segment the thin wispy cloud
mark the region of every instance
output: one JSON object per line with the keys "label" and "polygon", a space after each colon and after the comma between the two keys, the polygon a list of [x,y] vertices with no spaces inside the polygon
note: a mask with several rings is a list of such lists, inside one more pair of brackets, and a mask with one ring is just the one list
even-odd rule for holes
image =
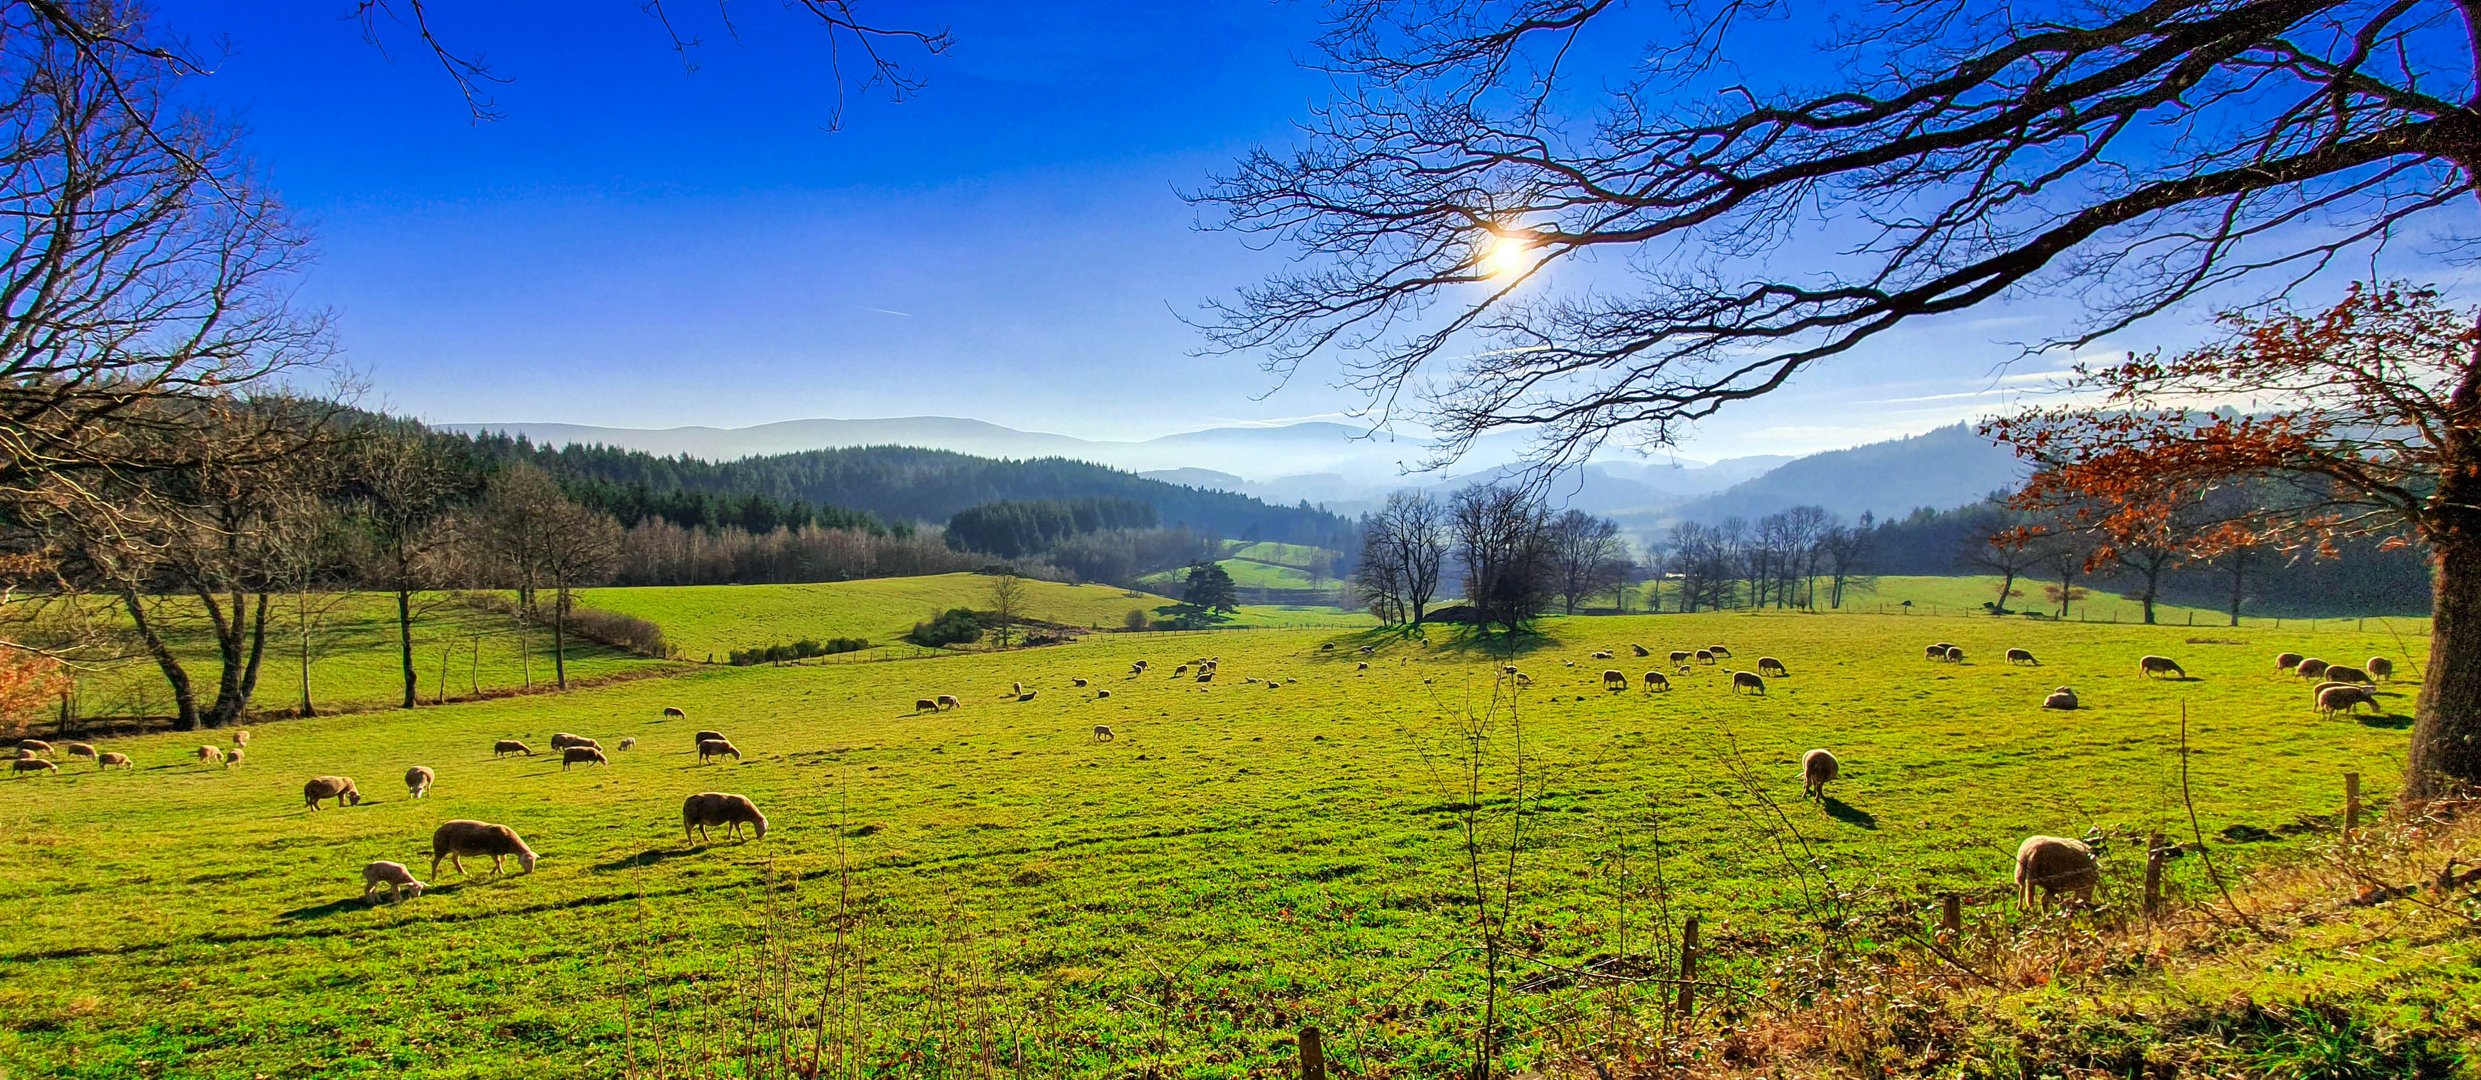
{"label": "thin wispy cloud", "polygon": [[871,307],[866,310],[878,313],[891,316],[908,318],[912,317],[911,313],[890,309],[878,307]]}

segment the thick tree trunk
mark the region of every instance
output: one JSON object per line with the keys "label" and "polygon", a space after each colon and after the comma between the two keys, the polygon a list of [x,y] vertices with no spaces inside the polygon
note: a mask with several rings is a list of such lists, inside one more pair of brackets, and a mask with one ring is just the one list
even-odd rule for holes
{"label": "thick tree trunk", "polygon": [[2012,570],[2004,574],[1997,601],[1993,609],[1993,614],[2002,616],[2008,613],[2007,604],[2008,598],[2013,591],[2013,584],[2016,579],[2016,575]]}
{"label": "thick tree trunk", "polygon": [[2403,800],[2415,804],[2481,787],[2481,537],[2474,537],[2464,543],[2438,552],[2433,597],[2433,633],[2408,754]]}
{"label": "thick tree trunk", "polygon": [[173,725],[175,730],[185,731],[196,730],[200,720],[193,683],[186,671],[165,643],[147,615],[143,602],[134,589],[123,587],[120,592],[142,642],[163,673],[173,693],[176,709]]}

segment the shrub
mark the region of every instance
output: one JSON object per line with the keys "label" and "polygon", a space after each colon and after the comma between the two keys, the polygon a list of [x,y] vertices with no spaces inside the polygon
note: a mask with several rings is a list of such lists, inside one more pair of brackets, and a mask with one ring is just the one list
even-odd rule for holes
{"label": "shrub", "polygon": [[984,630],[982,616],[970,609],[956,607],[927,622],[918,622],[907,636],[908,641],[926,647],[934,647],[978,641]]}
{"label": "shrub", "polygon": [[573,606],[567,615],[567,631],[577,637],[624,650],[639,656],[658,659],[669,658],[670,651],[662,628],[654,622],[625,614],[581,606]]}
{"label": "shrub", "polygon": [[867,640],[855,638],[833,638],[824,643],[806,638],[788,645],[782,644],[753,648],[731,650],[728,662],[735,666],[749,666],[762,663],[783,663],[803,659],[863,650],[871,647]]}
{"label": "shrub", "polygon": [[1124,618],[1124,628],[1130,631],[1143,631],[1149,629],[1151,622],[1148,614],[1143,608],[1132,608]]}

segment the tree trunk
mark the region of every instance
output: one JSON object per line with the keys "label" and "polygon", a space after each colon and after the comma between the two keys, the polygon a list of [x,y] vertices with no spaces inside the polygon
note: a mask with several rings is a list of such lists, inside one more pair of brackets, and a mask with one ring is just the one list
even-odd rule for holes
{"label": "tree trunk", "polygon": [[296,594],[299,637],[298,643],[300,700],[298,712],[301,717],[312,717],[317,715],[313,704],[310,668],[311,664],[312,644],[308,607],[307,590],[303,589]]}
{"label": "tree trunk", "polygon": [[400,585],[395,594],[400,635],[400,653],[403,688],[401,708],[412,709],[417,706],[417,678],[411,629],[410,591]]}
{"label": "tree trunk", "polygon": [[2229,598],[2229,625],[2237,628],[2240,624],[2240,611],[2243,595],[2247,550],[2243,548],[2232,551],[2230,558],[2231,588]]}
{"label": "tree trunk", "polygon": [[119,592],[132,618],[133,624],[150,655],[158,664],[173,693],[176,709],[173,725],[175,730],[184,731],[196,730],[200,720],[193,683],[183,666],[166,645],[146,614],[143,602],[134,589],[124,586]]}
{"label": "tree trunk", "polygon": [[565,678],[565,621],[568,605],[568,591],[563,587],[556,590],[553,619],[554,641],[555,684],[561,690],[567,689]]}
{"label": "tree trunk", "polygon": [[2411,805],[2481,787],[2481,537],[2471,537],[2438,552],[2433,595],[2433,633],[2410,742],[2402,800]]}
{"label": "tree trunk", "polygon": [[217,696],[205,715],[206,726],[221,727],[237,723],[245,717],[263,659],[268,602],[268,594],[258,593],[253,608],[248,594],[236,589],[230,595],[230,619],[225,618],[224,606],[202,591],[201,595],[214,622],[222,668],[219,673]]}
{"label": "tree trunk", "polygon": [[1997,602],[1993,610],[1993,615],[2007,615],[2007,599],[2013,591],[2013,583],[2016,579],[2016,574],[2012,570],[2004,573],[2002,584],[1999,591]]}

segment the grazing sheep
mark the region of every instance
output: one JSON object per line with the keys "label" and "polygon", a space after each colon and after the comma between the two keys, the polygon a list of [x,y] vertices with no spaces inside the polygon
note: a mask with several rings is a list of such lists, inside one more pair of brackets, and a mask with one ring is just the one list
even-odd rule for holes
{"label": "grazing sheep", "polygon": [[2046,697],[2042,707],[2046,709],[2075,710],[2080,706],[2077,696],[2069,687],[2061,686]]}
{"label": "grazing sheep", "polygon": [[1674,650],[1669,655],[1670,662],[1685,667],[1693,657],[1693,653],[1687,650]]}
{"label": "grazing sheep", "polygon": [[2330,716],[2337,711],[2349,712],[2358,705],[2369,705],[2374,712],[2377,705],[2371,692],[2366,687],[2345,683],[2330,684],[2316,694],[2316,706],[2319,713]]}
{"label": "grazing sheep", "polygon": [[2373,677],[2390,681],[2394,673],[2394,666],[2391,660],[2382,656],[2374,656],[2367,661],[2365,667],[2367,672]]}
{"label": "grazing sheep", "polygon": [[937,704],[942,711],[961,707],[961,701],[953,695],[942,694],[937,697]]}
{"label": "grazing sheep", "polygon": [[17,745],[18,749],[42,753],[53,753],[54,747],[49,743],[39,739],[27,738],[18,741]]}
{"label": "grazing sheep", "polygon": [[97,751],[92,745],[81,742],[69,742],[62,744],[61,750],[66,757],[78,757],[92,759],[97,756]]}
{"label": "grazing sheep", "polygon": [[2030,651],[2022,648],[2010,648],[2006,650],[2004,658],[2008,663],[2029,664],[2039,667],[2039,662]]}
{"label": "grazing sheep", "polygon": [[1139,661],[1132,664],[1130,671],[1132,676],[1141,674],[1147,669],[1147,663],[1144,661]]}
{"label": "grazing sheep", "polygon": [[392,901],[402,901],[405,890],[410,889],[415,897],[420,897],[427,886],[414,878],[409,869],[400,863],[389,861],[377,861],[367,864],[362,874],[365,885],[363,900],[366,904],[375,903],[373,897],[384,886],[390,890]]}
{"label": "grazing sheep", "polygon": [[223,752],[219,747],[211,746],[201,746],[198,750],[196,755],[199,762],[221,764],[225,758]]}
{"label": "grazing sheep", "polygon": [[592,739],[564,732],[556,732],[550,736],[549,742],[552,749],[563,750],[573,746],[587,746],[599,748],[599,744]]}
{"label": "grazing sheep", "polygon": [[1519,671],[1515,676],[1515,681],[1518,686],[1523,687],[1528,687],[1532,685],[1533,681],[1530,676]]}
{"label": "grazing sheep", "polygon": [[2083,841],[2058,837],[2036,835],[2028,838],[2019,846],[2014,880],[2018,887],[2021,907],[2036,908],[2035,889],[2041,889],[2045,900],[2054,902],[2063,891],[2088,904],[2099,881],[2099,869],[2092,848]]}
{"label": "grazing sheep", "polygon": [[56,772],[57,768],[55,764],[47,760],[33,757],[21,757],[12,762],[13,771],[20,773],[47,772]]}
{"label": "grazing sheep", "polygon": [[1697,662],[1702,663],[1711,663],[1715,662],[1716,658],[1711,650],[1703,649],[1695,651],[1694,656]]}
{"label": "grazing sheep", "polygon": [[2331,666],[2328,661],[2312,657],[2303,659],[2296,665],[2295,673],[2302,678],[2317,679],[2322,679],[2327,669]]}
{"label": "grazing sheep", "polygon": [[1189,668],[1188,664],[1184,663],[1176,666],[1172,679],[1186,676]]}
{"label": "grazing sheep", "polygon": [[683,820],[685,841],[694,827],[696,840],[706,841],[708,826],[727,826],[727,837],[738,839],[741,825],[745,823],[754,827],[754,839],[763,839],[768,829],[767,819],[747,796],[716,792],[704,792],[687,797],[683,805]]}
{"label": "grazing sheep", "polygon": [[2306,658],[2301,654],[2294,652],[2284,652],[2278,654],[2274,661],[2278,671],[2288,672],[2293,670]]}
{"label": "grazing sheep", "polygon": [[1019,702],[1029,702],[1035,699],[1037,692],[1029,690],[1018,695],[1015,700]]}
{"label": "grazing sheep", "polygon": [[2374,681],[2368,673],[2358,668],[2342,665],[2330,665],[2325,672],[2326,681],[2374,685]]}
{"label": "grazing sheep", "polygon": [[1608,650],[1598,650],[1590,654],[1589,658],[1596,660],[1609,660],[1614,658],[1614,654]]}
{"label": "grazing sheep", "polygon": [[347,805],[358,805],[363,800],[349,777],[328,775],[315,777],[308,781],[303,789],[306,805],[314,811],[322,809],[322,802],[328,799],[335,799],[340,807]]}
{"label": "grazing sheep", "polygon": [[1632,651],[1633,656],[1640,658],[1645,658],[1651,655],[1650,651],[1645,647],[1641,645],[1632,643],[1629,647]]}
{"label": "grazing sheep", "polygon": [[517,858],[523,871],[529,873],[534,870],[539,856],[521,840],[515,831],[506,826],[468,819],[456,819],[439,826],[433,837],[433,877],[438,875],[440,862],[445,858],[462,875],[461,855],[492,856],[494,863],[493,874],[502,873],[502,858],[512,855]]}
{"label": "grazing sheep", "polygon": [[1617,669],[1606,669],[1602,674],[1602,681],[1607,690],[1625,691],[1628,685],[1628,679],[1624,672]]}
{"label": "grazing sheep", "polygon": [[1093,726],[1093,742],[1113,741],[1116,737],[1110,725],[1097,725]]}
{"label": "grazing sheep", "polygon": [[1732,672],[1732,690],[1735,695],[1745,688],[1760,696],[1766,695],[1766,689],[1764,679],[1756,673],[1747,671]]}
{"label": "grazing sheep", "polygon": [[1358,662],[1356,670],[1359,671],[1365,671],[1369,670],[1370,664],[1366,662]]}
{"label": "grazing sheep", "polygon": [[1821,800],[1825,799],[1824,789],[1826,784],[1837,779],[1839,775],[1839,761],[1833,753],[1824,749],[1814,749],[1803,754],[1804,795],[1817,797]]}
{"label": "grazing sheep", "polygon": [[666,706],[662,711],[662,716],[667,719],[672,718],[680,718],[685,719],[686,715],[685,711],[677,707]]}
{"label": "grazing sheep", "polygon": [[1771,657],[1760,657],[1757,662],[1758,670],[1763,673],[1769,673],[1777,677],[1788,676],[1788,671],[1779,659]]}
{"label": "grazing sheep", "polygon": [[1721,645],[1711,645],[1705,650],[1720,658],[1731,658],[1733,654],[1729,648]]}
{"label": "grazing sheep", "polygon": [[530,756],[534,753],[527,744],[516,740],[497,740],[494,745],[493,751],[495,758],[514,753]]}
{"label": "grazing sheep", "polygon": [[637,742],[636,737],[624,737],[618,745],[618,750],[625,751],[633,750]]}
{"label": "grazing sheep", "polygon": [[1515,664],[1509,663],[1502,666],[1502,673],[1511,676],[1519,674],[1519,669]]}
{"label": "grazing sheep", "polygon": [[915,710],[916,714],[926,711],[937,711],[938,703],[932,698],[921,698],[916,701]]}
{"label": "grazing sheep", "polygon": [[1111,691],[1107,690],[1098,690],[1096,693],[1096,699],[1107,699],[1112,696]]}
{"label": "grazing sheep", "polygon": [[1072,686],[1076,688],[1086,688],[1089,684],[1087,679],[1083,678],[1072,678]]}
{"label": "grazing sheep", "polygon": [[1324,652],[1329,652],[1333,651],[1335,647],[1335,643],[1331,641],[1325,642],[1320,645],[1319,651]]}
{"label": "grazing sheep", "polygon": [[694,734],[693,739],[696,743],[703,743],[711,740],[720,741],[727,741],[725,735],[719,731],[709,730],[700,730]]}
{"label": "grazing sheep", "polygon": [[1363,655],[1374,655],[1375,651],[1375,647],[1370,645],[1364,645],[1359,647],[1359,652]]}
{"label": "grazing sheep", "polygon": [[2186,678],[2184,670],[2177,662],[2167,657],[2156,655],[2148,655],[2140,658],[2140,677],[2167,674],[2175,674],[2182,678]]}
{"label": "grazing sheep", "polygon": [[32,749],[23,747],[18,747],[15,752],[15,757],[19,759],[27,759],[36,758],[40,756],[38,752]]}
{"label": "grazing sheep", "polygon": [[697,746],[700,763],[707,763],[711,757],[729,755],[737,762],[741,760],[741,754],[735,746],[727,740],[718,738],[701,740]]}
{"label": "grazing sheep", "polygon": [[1934,644],[1925,647],[1924,654],[1925,658],[1937,661],[1944,661],[1948,646]]}
{"label": "grazing sheep", "polygon": [[246,747],[250,739],[250,732],[245,729],[233,731],[233,741],[237,747]]}
{"label": "grazing sheep", "polygon": [[608,761],[603,751],[596,747],[582,746],[571,746],[563,750],[563,770],[566,771],[570,765],[582,762],[597,765],[607,765]]}
{"label": "grazing sheep", "polygon": [[1199,683],[1207,683],[1211,681],[1214,675],[1214,671],[1209,670],[1202,671],[1195,677],[1195,681]]}
{"label": "grazing sheep", "polygon": [[1646,671],[1643,676],[1643,684],[1646,692],[1653,692],[1659,690],[1666,691],[1671,687],[1668,678],[1659,671]]}
{"label": "grazing sheep", "polygon": [[229,769],[239,766],[243,763],[245,752],[242,747],[235,747],[226,753],[224,760],[224,768]]}
{"label": "grazing sheep", "polygon": [[423,766],[415,766],[408,769],[404,778],[410,797],[416,799],[425,798],[435,779],[434,770]]}
{"label": "grazing sheep", "polygon": [[1949,646],[1946,650],[1945,657],[1946,661],[1952,663],[1963,663],[1966,658],[1965,651],[1959,646]]}
{"label": "grazing sheep", "polygon": [[135,768],[130,758],[125,754],[117,752],[102,752],[96,758],[98,769],[117,766],[127,769]]}

